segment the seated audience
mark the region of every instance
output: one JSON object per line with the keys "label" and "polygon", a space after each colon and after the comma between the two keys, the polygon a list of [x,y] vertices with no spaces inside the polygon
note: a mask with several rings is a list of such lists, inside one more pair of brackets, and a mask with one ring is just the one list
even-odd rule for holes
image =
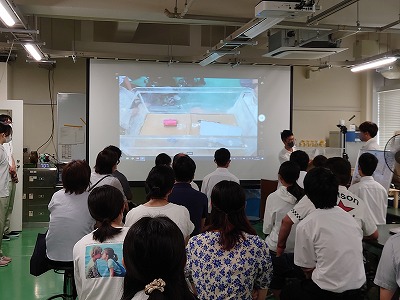
{"label": "seated audience", "polygon": [[[173,167],[177,159],[182,156],[188,156],[187,154],[183,153],[176,153],[178,154],[174,155],[172,162],[172,167]],[[200,190],[198,185],[193,181],[193,178],[190,183],[191,187],[196,190],[198,191]]]}
{"label": "seated audience", "polygon": [[272,260],[274,272],[270,287],[275,297],[279,297],[280,292],[284,285],[286,277],[297,277],[302,275],[301,269],[297,268],[294,264],[293,258],[295,231],[293,229],[287,241],[286,252],[281,256],[276,258],[276,253],[279,231],[283,217],[285,216],[304,195],[304,191],[296,182],[300,173],[300,168],[295,162],[287,161],[282,163],[279,169],[278,176],[281,186],[274,192],[269,195],[267,199],[264,216],[263,231],[267,236],[265,240],[268,246]]}
{"label": "seated audience", "polygon": [[76,242],[93,230],[95,221],[90,215],[87,202],[89,193],[86,190],[89,185],[90,175],[90,166],[84,161],[80,160],[76,160],[69,163],[63,168],[62,177],[63,189],[55,192],[48,206],[50,213],[49,229],[46,236],[47,256],[51,261],[60,262],[69,262],[72,264],[73,259],[72,250]]}
{"label": "seated audience", "polygon": [[117,178],[112,175],[117,168],[118,156],[114,151],[108,149],[104,149],[98,153],[94,170],[91,174],[89,192],[96,187],[104,185],[109,185],[113,186],[117,188],[124,194],[123,188],[120,182]]}
{"label": "seated audience", "polygon": [[382,224],[386,224],[386,220],[388,197],[386,189],[379,183],[375,181],[372,176],[376,168],[378,163],[378,159],[373,154],[369,153],[364,153],[360,155],[358,162],[358,172],[361,177],[359,182],[354,184],[349,187],[349,191],[365,201],[368,210],[374,221],[376,225]]}
{"label": "seated audience", "polygon": [[155,159],[155,166],[162,165],[171,166],[172,161],[170,156],[168,154],[164,153],[161,153],[157,155]]}
{"label": "seated audience", "polygon": [[224,148],[219,148],[221,149],[216,150],[214,156],[214,161],[217,165],[217,169],[213,172],[205,176],[202,182],[201,188],[201,192],[207,195],[208,201],[208,212],[211,213],[211,193],[215,185],[219,182],[224,180],[233,181],[237,183],[240,183],[239,179],[233,174],[228,171],[228,168],[231,162],[230,157],[230,153],[228,149]]}
{"label": "seated audience", "polygon": [[307,169],[310,161],[308,154],[304,151],[300,150],[297,150],[290,155],[290,157],[289,161],[294,162],[300,167],[300,173],[299,178],[297,181],[298,185],[302,188],[303,188],[303,184],[304,178],[305,177],[307,173]]}
{"label": "seated audience", "polygon": [[281,133],[281,139],[284,144],[284,148],[280,151],[278,159],[279,159],[279,163],[281,164],[286,161],[289,161],[290,155],[295,151],[296,151],[295,143],[295,139],[292,131],[290,130],[283,130]]}
{"label": "seated audience", "polygon": [[221,181],[215,185],[211,194],[212,204],[210,223],[205,232],[191,238],[187,246],[187,268],[193,279],[193,283],[199,299],[265,299],[272,274],[272,267],[267,244],[256,235],[255,231],[251,226],[245,214],[245,193],[238,183],[230,181]]}
{"label": "seated audience", "polygon": [[[400,234],[397,234],[390,237],[386,242],[384,246],[375,276],[374,283],[380,287],[380,300],[384,300],[399,299],[398,295],[400,287],[400,273],[399,269],[400,263],[400,252],[397,250],[400,249]],[[397,297],[394,295],[397,294]]]}
{"label": "seated audience", "polygon": [[359,132],[359,137],[361,141],[366,142],[365,145],[363,145],[361,149],[364,150],[378,150],[380,149],[375,138],[378,132],[378,126],[374,123],[369,121],[365,121],[359,125],[359,129],[360,133]]}
{"label": "seated audience", "polygon": [[323,155],[316,155],[311,162],[310,166],[309,164],[309,169],[316,167],[323,167],[326,161],[327,161],[327,157],[326,157]]}
{"label": "seated audience", "polygon": [[91,216],[97,221],[99,225],[97,229],[86,235],[76,243],[73,249],[74,275],[79,300],[100,299],[120,299],[122,295],[123,279],[125,272],[122,262],[122,245],[129,228],[123,228],[122,219],[125,203],[123,195],[117,188],[108,185],[104,185],[93,189],[88,198],[88,205]]}
{"label": "seated audience", "polygon": [[184,206],[189,210],[190,218],[195,227],[192,235],[195,235],[199,233],[203,230],[208,210],[208,201],[206,195],[192,188],[190,184],[194,177],[196,166],[195,162],[188,156],[184,155],[174,159],[173,168],[175,175],[175,180],[176,180],[171,193],[168,197],[169,202]]}
{"label": "seated audience", "polygon": [[168,217],[177,224],[177,225],[181,230],[184,237],[187,240],[194,229],[194,225],[190,220],[190,215],[188,210],[183,206],[174,204],[168,202],[168,196],[170,195],[174,185],[175,180],[174,173],[171,167],[163,165],[153,167],[153,168],[149,173],[145,183],[147,190],[149,191],[147,195],[147,202],[132,209],[127,213],[125,226],[129,227],[144,216],[149,216],[153,217],[163,215]]}
{"label": "seated audience", "polygon": [[[119,180],[123,188],[123,192],[127,200],[130,201],[132,200],[132,194],[129,183],[125,175],[118,171],[117,166],[111,174]],[[122,154],[122,152],[118,147],[111,145],[107,147],[103,150],[109,150],[114,152],[117,156],[117,165],[119,164]]]}
{"label": "seated audience", "polygon": [[179,228],[167,217],[160,216],[154,218],[148,217],[144,217],[138,220],[129,230],[124,242],[123,249],[124,264],[126,268],[126,275],[124,281],[123,293],[122,300],[150,300],[154,299],[177,300],[195,300],[195,296],[191,293],[185,280],[184,269],[186,261],[185,246],[185,242]]}
{"label": "seated audience", "polygon": [[337,207],[338,183],[336,178],[330,170],[321,167],[312,169],[306,176],[304,182],[304,191],[316,209],[297,225],[296,232],[294,259],[295,264],[302,267],[307,279],[300,283],[295,283],[282,290],[281,299],[299,300],[310,299],[347,299],[352,300],[363,299],[360,289],[366,280],[363,263],[362,244],[362,231],[353,218],[341,208]]}

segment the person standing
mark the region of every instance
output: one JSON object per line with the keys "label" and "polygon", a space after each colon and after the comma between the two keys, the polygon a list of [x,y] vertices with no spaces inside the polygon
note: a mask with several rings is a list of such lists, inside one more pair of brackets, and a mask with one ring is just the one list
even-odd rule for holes
{"label": "person standing", "polygon": [[214,161],[217,165],[217,169],[213,172],[205,176],[202,182],[201,188],[201,192],[207,195],[208,201],[208,212],[211,213],[211,193],[215,185],[221,181],[225,180],[229,181],[233,181],[239,184],[240,182],[238,178],[235,175],[228,171],[228,168],[231,162],[230,157],[230,153],[228,149],[224,148],[219,148],[221,149],[216,150],[214,156]]}
{"label": "person standing", "polygon": [[290,130],[283,130],[281,133],[281,139],[284,144],[284,148],[279,152],[279,161],[281,165],[284,161],[289,161],[291,153],[295,151],[296,151],[295,143],[295,139],[292,131]]}
{"label": "person standing", "polygon": [[380,149],[375,138],[378,132],[378,126],[374,123],[369,121],[365,121],[359,125],[359,130],[360,132],[359,137],[361,141],[366,142],[365,145],[362,146],[361,150],[378,150]]}

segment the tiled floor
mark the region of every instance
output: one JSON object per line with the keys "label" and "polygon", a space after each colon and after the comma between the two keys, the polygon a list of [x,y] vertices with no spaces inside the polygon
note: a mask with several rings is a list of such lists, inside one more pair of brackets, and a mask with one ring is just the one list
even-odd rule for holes
{"label": "tiled floor", "polygon": [[30,257],[33,251],[36,239],[37,233],[46,231],[46,228],[24,228],[20,237],[14,238],[10,241],[3,241],[3,253],[14,259],[8,266],[0,268],[0,300],[34,300],[38,299],[43,300],[51,296],[62,292],[63,284],[63,276],[55,273],[51,270],[44,274],[38,277],[30,275],[29,270]]}

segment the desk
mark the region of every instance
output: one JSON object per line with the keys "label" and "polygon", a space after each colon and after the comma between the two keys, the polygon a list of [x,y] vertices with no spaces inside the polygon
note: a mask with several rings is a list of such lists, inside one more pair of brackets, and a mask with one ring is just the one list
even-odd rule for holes
{"label": "desk", "polygon": [[400,209],[398,208],[388,207],[387,210],[386,220],[388,224],[395,223],[400,223]]}
{"label": "desk", "polygon": [[365,240],[363,243],[363,248],[367,251],[371,252],[379,256],[380,257],[383,248],[388,238],[393,235],[389,232],[391,228],[393,228],[400,227],[400,224],[386,224],[384,225],[377,225],[379,235],[378,240]]}

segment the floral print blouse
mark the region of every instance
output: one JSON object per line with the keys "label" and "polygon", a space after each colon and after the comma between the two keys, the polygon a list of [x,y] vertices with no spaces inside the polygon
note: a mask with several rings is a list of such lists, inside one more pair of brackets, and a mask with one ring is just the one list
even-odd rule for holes
{"label": "floral print blouse", "polygon": [[268,248],[265,242],[257,236],[244,233],[245,239],[240,241],[236,246],[229,251],[222,250],[219,242],[220,232],[205,232],[191,238],[186,248],[187,256],[187,269],[191,274],[199,299],[244,299],[252,300],[252,289],[266,289],[269,285],[272,275],[272,266]]}

